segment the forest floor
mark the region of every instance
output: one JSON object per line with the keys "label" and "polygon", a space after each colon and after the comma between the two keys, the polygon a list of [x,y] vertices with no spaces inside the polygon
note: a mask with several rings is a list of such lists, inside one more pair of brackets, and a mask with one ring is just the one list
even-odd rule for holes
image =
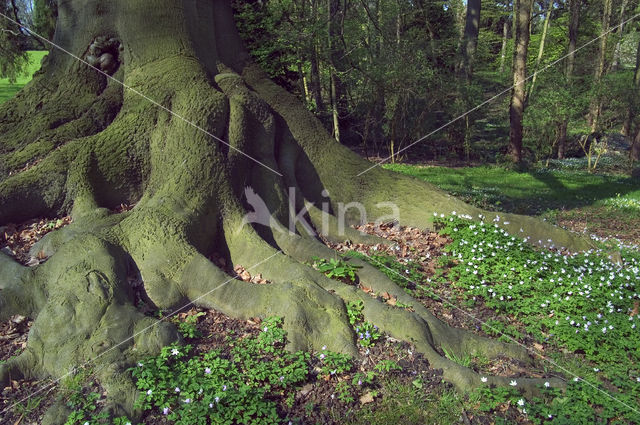
{"label": "forest floor", "polygon": [[[515,386],[507,390],[484,388],[465,394],[456,393],[411,345],[377,333],[374,327],[358,318],[358,305],[349,306],[354,325],[371,333],[360,341],[360,359],[349,359],[324,351],[293,357],[284,350],[276,321],[234,319],[212,310],[193,309],[178,313],[151,311],[147,314],[176,323],[191,348],[170,348],[159,357],[175,368],[175,375],[161,379],[149,368],[152,360],[139,367],[164,384],[182,382],[181,372],[171,350],[178,350],[195,364],[205,356],[225,365],[216,377],[230,385],[219,393],[222,411],[273,408],[283,423],[300,424],[460,424],[551,423],[576,424],[609,423],[640,423],[636,409],[640,395],[640,373],[637,350],[638,287],[640,256],[640,181],[627,176],[617,160],[604,161],[598,173],[587,173],[581,160],[569,160],[521,172],[483,165],[464,167],[465,163],[417,162],[384,166],[430,182],[468,202],[487,209],[535,215],[572,230],[591,236],[602,246],[623,251],[622,263],[614,266],[594,258],[559,257],[558,252],[527,252],[526,256],[499,255],[493,268],[507,271],[528,283],[512,282],[506,273],[496,276],[478,266],[488,284],[479,285],[470,279],[476,254],[460,246],[463,231],[472,238],[465,224],[454,220],[456,232],[442,228],[444,233],[426,232],[421,229],[365,225],[360,230],[389,239],[394,245],[334,245],[338,267],[350,257],[359,257],[379,268],[443,321],[472,332],[522,344],[546,359],[529,366],[505,358],[493,359],[442,354],[483,374],[508,376],[512,378],[560,376],[570,382],[564,394],[549,392],[541,399],[524,399]],[[65,401],[77,414],[67,422],[78,425],[108,423],[100,414],[105,405],[104,392],[89,366],[61,382],[13,380],[10,386],[0,390],[0,423],[15,425],[38,424],[47,408],[57,399]],[[0,248],[23,264],[34,266],[47,259],[29,255],[29,248],[43,235],[70,223],[70,217],[57,217],[12,224],[0,228]],[[632,292],[619,311],[610,311],[608,293],[577,298],[579,288],[559,291],[550,284],[577,260],[591,262],[590,278],[614,283],[622,279],[621,293]],[[30,318],[15,316],[0,325],[0,363],[25,349]],[[142,423],[152,425],[190,422],[185,395],[147,409]],[[578,339],[574,321],[596,323],[604,313],[606,328]],[[0,103],[13,96],[29,79],[21,78],[15,85],[0,79]],[[262,278],[236,266],[236,278],[266,285]],[[382,302],[399,307],[392,293],[374,294],[369,287],[359,287]],[[546,273],[529,275],[523,270],[532,262],[546,263]],[[501,234],[477,240],[477,246],[499,245]],[[565,314],[553,296],[570,298],[571,312]],[[264,338],[273,338],[274,351],[264,352]],[[616,333],[620,327],[631,325],[636,333]],[[31,54],[34,72],[43,54]],[[559,311],[541,314],[551,304]],[[559,321],[540,327],[558,316]]]}
{"label": "forest floor", "polygon": [[[556,417],[578,423],[617,419],[624,423],[633,423],[634,417],[612,401],[613,414],[602,407],[608,396],[580,387],[571,387],[563,398],[551,393],[543,399],[527,400],[515,389],[504,391],[486,388],[463,395],[441,380],[441,371],[430,369],[427,362],[411,345],[377,333],[365,323],[355,319],[354,326],[370,330],[374,336],[361,342],[359,359],[344,359],[331,352],[309,353],[303,362],[303,375],[289,375],[295,363],[278,344],[276,351],[267,354],[256,349],[265,322],[256,318],[246,321],[229,318],[218,312],[193,309],[171,316],[171,312],[148,312],[161,320],[171,320],[179,327],[191,349],[188,355],[192,360],[213,351],[221,361],[250,357],[264,359],[266,369],[280,365],[269,373],[281,374],[282,387],[273,386],[263,397],[285,423],[300,424],[384,424],[402,421],[407,424],[456,424],[539,423]],[[468,284],[457,260],[452,263],[450,250],[455,246],[457,236],[411,228],[400,228],[388,225],[378,227],[368,224],[359,229],[391,240],[393,245],[333,245],[337,260],[359,257],[379,268],[444,322],[481,334],[516,341],[541,353],[554,363],[541,361],[529,366],[504,358],[498,359],[444,355],[483,374],[508,376],[512,378],[561,376],[570,381],[572,376],[592,375],[593,381],[614,394],[628,390],[628,384],[616,381],[619,370],[610,370],[573,341],[552,338],[531,325],[539,313],[536,303],[551,293],[529,294],[530,303],[521,305],[517,311],[493,302],[491,295]],[[538,176],[484,167],[474,169],[391,165],[393,169],[427,179],[479,206],[537,214],[574,230],[595,235],[600,241],[617,234],[626,250],[637,253],[638,242],[640,182],[622,176],[585,174],[579,171],[545,172]],[[41,416],[57,397],[65,400],[80,414],[68,424],[104,424],[99,415],[105,400],[101,387],[88,368],[61,382],[14,381],[0,393],[0,411],[6,410],[2,424],[38,424]],[[35,265],[44,260],[28,254],[29,247],[45,234],[70,223],[69,216],[6,226],[0,231],[0,248],[24,264]],[[17,354],[24,348],[30,319],[17,316],[0,325],[0,362]],[[149,406],[142,423],[152,425],[173,423],[187,415],[176,398],[166,416],[161,406]],[[263,284],[269,283],[239,267],[235,267],[236,278]],[[397,305],[393,294],[373,294],[371,289],[360,286],[362,290],[388,304]],[[249,373],[240,380],[250,381],[255,364],[249,366],[238,360],[232,368]],[[624,259],[627,273],[637,272],[636,254]],[[634,320],[638,314],[637,295],[634,302],[622,315]],[[635,365],[624,370],[630,380],[640,382],[640,372]],[[589,314],[601,307],[596,301],[582,300]],[[626,350],[620,347],[616,361],[625,364]],[[232,383],[235,375],[225,372],[219,377]],[[351,315],[358,316],[357,306],[349,306]],[[530,288],[541,293],[538,282]],[[638,388],[633,387],[631,397],[637,397]],[[638,274],[631,276],[636,289]],[[504,289],[496,284],[494,294]],[[576,418],[576,408],[585,418]],[[509,266],[510,256],[502,264]]]}

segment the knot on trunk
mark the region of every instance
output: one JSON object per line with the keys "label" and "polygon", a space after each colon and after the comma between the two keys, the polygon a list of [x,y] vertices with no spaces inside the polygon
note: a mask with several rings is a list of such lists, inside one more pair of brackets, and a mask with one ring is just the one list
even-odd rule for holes
{"label": "knot on trunk", "polygon": [[121,62],[121,56],[123,49],[121,42],[116,38],[104,36],[99,36],[91,43],[85,56],[85,60],[91,65],[101,70],[109,75],[113,75],[119,67]]}

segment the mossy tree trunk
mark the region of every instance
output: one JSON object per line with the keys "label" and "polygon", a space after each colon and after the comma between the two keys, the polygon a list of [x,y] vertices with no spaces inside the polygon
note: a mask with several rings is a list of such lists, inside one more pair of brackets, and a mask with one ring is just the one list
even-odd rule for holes
{"label": "mossy tree trunk", "polygon": [[[336,142],[294,96],[269,80],[251,61],[236,32],[229,4],[223,0],[157,0],[152,8],[143,0],[60,0],[55,44],[103,69],[103,73],[54,48],[35,79],[0,111],[0,224],[71,212],[74,223],[44,237],[32,250],[50,257],[43,265],[25,268],[0,252],[0,321],[18,313],[35,319],[24,353],[0,366],[0,385],[17,378],[58,377],[91,360],[110,399],[114,414],[138,415],[132,408],[137,391],[122,371],[138,359],[179,338],[172,324],[155,325],[134,306],[128,275],[141,275],[148,303],[160,309],[174,309],[190,302],[240,318],[282,315],[292,349],[317,349],[324,345],[334,351],[357,354],[355,339],[346,314],[345,301],[363,300],[366,318],[394,337],[411,342],[461,390],[479,385],[481,377],[437,354],[440,346],[454,353],[505,354],[528,360],[525,350],[448,327],[372,267],[362,264],[360,278],[367,286],[396,295],[399,301],[417,306],[413,312],[384,305],[357,288],[333,281],[304,264],[314,256],[326,257],[334,255],[318,239],[303,232],[278,232],[272,227],[246,224],[245,188],[250,185],[269,207],[272,223],[289,221],[289,193],[295,193],[298,211],[306,202],[329,203],[332,211],[339,211],[339,203],[361,202],[371,221],[390,212],[381,202],[394,202],[401,212],[400,223],[429,228],[433,212],[482,213],[425,183],[378,168],[357,176],[371,165]],[[505,215],[509,230],[571,248],[587,248],[585,241],[533,218]],[[215,252],[256,272],[275,283],[260,286],[232,279],[206,258]],[[315,227],[329,222],[328,239],[371,240],[357,233],[338,234],[336,217],[311,207],[308,216]],[[44,423],[64,423],[64,410],[58,406],[47,417]],[[119,203],[137,203],[130,212],[111,212]],[[493,377],[490,382],[505,386],[506,378]],[[347,214],[347,221],[357,223],[362,217]]]}

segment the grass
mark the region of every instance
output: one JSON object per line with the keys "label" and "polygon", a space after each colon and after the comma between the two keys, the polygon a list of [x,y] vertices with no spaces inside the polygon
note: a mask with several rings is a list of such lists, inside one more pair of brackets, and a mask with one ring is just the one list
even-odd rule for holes
{"label": "grass", "polygon": [[40,69],[41,60],[49,52],[45,51],[28,51],[30,63],[28,67],[25,71],[24,75],[18,78],[15,83],[10,83],[8,79],[4,78],[0,78],[0,104],[10,99],[31,80],[34,73]]}
{"label": "grass", "polygon": [[383,425],[397,423],[402,423],[406,425],[437,424],[459,424],[465,405],[462,396],[451,389],[441,389],[431,392],[426,392],[416,384],[406,384],[393,379],[387,379],[382,384],[380,401],[373,406],[367,405],[355,414],[344,423],[352,425]]}
{"label": "grass", "polygon": [[603,238],[614,237],[635,245],[640,245],[640,179],[619,174],[621,170],[628,170],[630,165],[625,157],[603,157],[602,168],[595,173],[585,172],[584,158],[551,161],[550,168],[539,168],[524,172],[486,165],[474,167],[456,168],[400,164],[387,164],[385,168],[427,181],[452,194],[470,203],[485,209],[540,216],[556,224],[571,230]]}
{"label": "grass", "polygon": [[622,198],[632,204],[640,202],[640,180],[618,175],[605,175],[591,174],[578,170],[541,170],[525,172],[514,171],[492,166],[483,166],[463,168],[453,168],[399,164],[388,164],[385,168],[425,180],[456,196],[481,207],[525,214],[538,215],[549,209],[566,209],[601,204],[609,199]]}

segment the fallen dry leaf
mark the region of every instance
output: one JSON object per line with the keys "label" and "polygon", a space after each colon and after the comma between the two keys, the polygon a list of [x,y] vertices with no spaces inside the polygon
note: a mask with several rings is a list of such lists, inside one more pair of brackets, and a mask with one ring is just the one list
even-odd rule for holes
{"label": "fallen dry leaf", "polygon": [[371,392],[369,392],[361,396],[359,400],[361,404],[365,404],[372,403],[374,400],[374,398]]}

